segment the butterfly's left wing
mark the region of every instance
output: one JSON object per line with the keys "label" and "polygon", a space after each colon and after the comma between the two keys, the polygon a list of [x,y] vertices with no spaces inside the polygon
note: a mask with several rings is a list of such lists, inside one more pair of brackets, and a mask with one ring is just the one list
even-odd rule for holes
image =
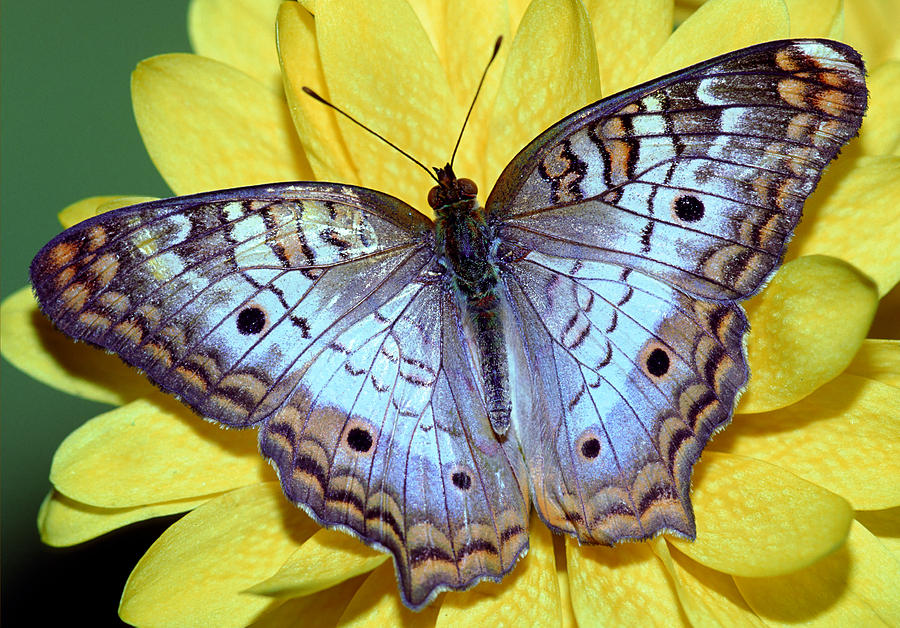
{"label": "butterfly's left wing", "polygon": [[325,525],[344,529],[393,555],[404,601],[419,608],[441,590],[466,588],[483,578],[500,579],[527,549],[529,505],[523,491],[527,483],[519,450],[494,439],[466,351],[459,308],[435,273],[430,221],[401,201],[372,190],[335,184],[298,182],[221,191],[142,204],[98,216],[65,231],[43,248],[32,264],[32,281],[42,310],[64,333],[112,351],[209,419],[237,428],[260,424],[260,449],[276,468],[287,497]]}
{"label": "butterfly's left wing", "polygon": [[533,409],[521,412],[517,432],[529,469],[535,506],[546,523],[590,543],[647,538],[665,529],[693,538],[695,528],[689,498],[691,470],[711,435],[727,423],[748,375],[742,342],[748,324],[737,302],[758,291],[779,263],[805,201],[826,165],[858,130],[867,101],[860,55],[843,44],[822,40],[791,40],[763,44],[715,58],[589,106],[548,129],[514,159],[501,176],[485,207],[499,230],[508,294],[514,307],[528,363],[524,370],[537,393]]}

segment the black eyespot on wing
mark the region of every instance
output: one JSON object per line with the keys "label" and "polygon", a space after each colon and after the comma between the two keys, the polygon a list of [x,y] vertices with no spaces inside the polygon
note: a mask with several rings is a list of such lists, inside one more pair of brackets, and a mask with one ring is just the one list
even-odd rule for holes
{"label": "black eyespot on wing", "polygon": [[366,452],[372,447],[373,441],[371,434],[368,431],[358,427],[350,429],[347,435],[347,443],[352,449],[358,452]]}
{"label": "black eyespot on wing", "polygon": [[686,195],[678,198],[674,204],[674,212],[677,217],[683,221],[688,222],[695,222],[703,218],[705,209],[702,201],[696,197],[691,195]]}
{"label": "black eyespot on wing", "polygon": [[258,334],[265,327],[266,317],[265,312],[260,308],[256,306],[251,306],[242,310],[239,314],[237,320],[237,328],[240,333],[244,335],[249,335]]}
{"label": "black eyespot on wing", "polygon": [[596,438],[590,438],[582,442],[581,448],[581,452],[584,457],[588,459],[595,459],[599,454],[601,449],[599,440]]}
{"label": "black eyespot on wing", "polygon": [[471,478],[469,474],[463,471],[457,471],[452,474],[451,479],[454,485],[458,488],[462,490],[468,490],[471,486]]}
{"label": "black eyespot on wing", "polygon": [[663,349],[655,348],[646,359],[646,366],[649,373],[656,377],[660,377],[667,373],[670,367],[670,360],[668,354]]}

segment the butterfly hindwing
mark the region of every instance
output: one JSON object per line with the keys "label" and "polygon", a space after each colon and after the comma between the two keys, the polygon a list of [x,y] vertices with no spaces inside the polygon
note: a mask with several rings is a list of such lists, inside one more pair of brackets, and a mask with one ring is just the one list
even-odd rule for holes
{"label": "butterfly hindwing", "polygon": [[313,348],[373,307],[368,297],[376,290],[389,294],[408,282],[422,267],[422,234],[431,222],[393,198],[374,192],[346,186],[300,183],[239,189],[142,204],[104,214],[68,229],[42,249],[31,266],[32,279],[41,308],[65,334],[110,350],[143,371],[164,390],[175,394],[202,415],[228,425],[242,426],[259,422],[284,402]]}
{"label": "butterfly hindwing", "polygon": [[486,205],[489,214],[502,222],[502,237],[525,248],[568,257],[606,261],[653,275],[706,299],[741,299],[757,291],[780,261],[806,198],[816,185],[823,169],[845,142],[856,134],[867,101],[860,55],[842,43],[820,40],[794,40],[766,43],[716,58],[588,106],[545,131],[513,160],[499,180]]}
{"label": "butterfly hindwing", "polygon": [[328,343],[300,379],[289,403],[266,422],[260,434],[260,449],[279,471],[285,494],[325,525],[343,527],[393,553],[404,600],[412,607],[422,607],[438,590],[466,588],[484,577],[499,579],[528,547],[528,501],[521,455],[511,441],[504,445],[495,440],[461,340],[459,316],[452,296],[427,277],[421,277]]}
{"label": "butterfly hindwing", "polygon": [[741,341],[747,326],[742,312],[734,304],[702,302],[659,280],[609,264],[564,259],[533,252],[515,264],[509,284],[517,309],[536,401],[531,413],[524,413],[517,429],[528,467],[535,506],[543,520],[554,529],[576,535],[581,542],[610,544],[627,539],[643,539],[665,529],[693,539],[695,528],[689,497],[691,469],[711,434],[729,421],[732,407],[748,375]]}

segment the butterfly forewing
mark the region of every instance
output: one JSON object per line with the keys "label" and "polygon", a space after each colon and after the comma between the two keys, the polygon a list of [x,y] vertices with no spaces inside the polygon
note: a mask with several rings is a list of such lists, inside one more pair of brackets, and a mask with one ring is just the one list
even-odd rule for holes
{"label": "butterfly forewing", "polygon": [[814,188],[824,167],[857,131],[867,102],[861,57],[848,46],[824,40],[797,40],[763,44],[710,60],[587,107],[547,130],[510,163],[487,202],[487,212],[503,222],[502,237],[527,249],[571,257],[606,261],[657,276],[705,299],[744,298],[757,290],[780,260],[806,198]]}
{"label": "butterfly forewing", "polygon": [[219,192],[134,206],[94,218],[69,229],[46,246],[33,261],[32,278],[41,308],[65,333],[112,351],[142,370],[162,388],[177,395],[202,415],[230,425],[247,425],[260,421],[283,403],[309,359],[338,330],[371,311],[378,300],[403,288],[431,255],[422,251],[422,234],[431,226],[427,220],[389,196],[354,188],[316,184],[285,184]]}

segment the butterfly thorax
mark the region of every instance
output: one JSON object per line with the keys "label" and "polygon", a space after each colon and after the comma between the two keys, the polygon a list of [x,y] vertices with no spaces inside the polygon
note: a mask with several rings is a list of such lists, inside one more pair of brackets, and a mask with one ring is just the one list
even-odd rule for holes
{"label": "butterfly thorax", "polygon": [[498,269],[494,255],[495,239],[483,209],[476,199],[477,187],[470,179],[457,179],[449,165],[437,170],[439,184],[430,191],[428,200],[436,215],[435,240],[438,258],[446,270],[449,285],[455,289],[470,329],[480,365],[482,388],[493,431],[502,436],[509,427],[511,407],[508,365],[506,359],[504,332],[501,317]]}
{"label": "butterfly thorax", "polygon": [[460,289],[468,296],[478,297],[494,289],[497,281],[496,271],[490,259],[492,237],[485,219],[485,215],[476,198],[477,188],[472,180],[455,178],[449,165],[442,169],[438,169],[440,184],[432,189],[429,195],[429,202],[436,214],[436,235],[437,253],[451,272]]}

